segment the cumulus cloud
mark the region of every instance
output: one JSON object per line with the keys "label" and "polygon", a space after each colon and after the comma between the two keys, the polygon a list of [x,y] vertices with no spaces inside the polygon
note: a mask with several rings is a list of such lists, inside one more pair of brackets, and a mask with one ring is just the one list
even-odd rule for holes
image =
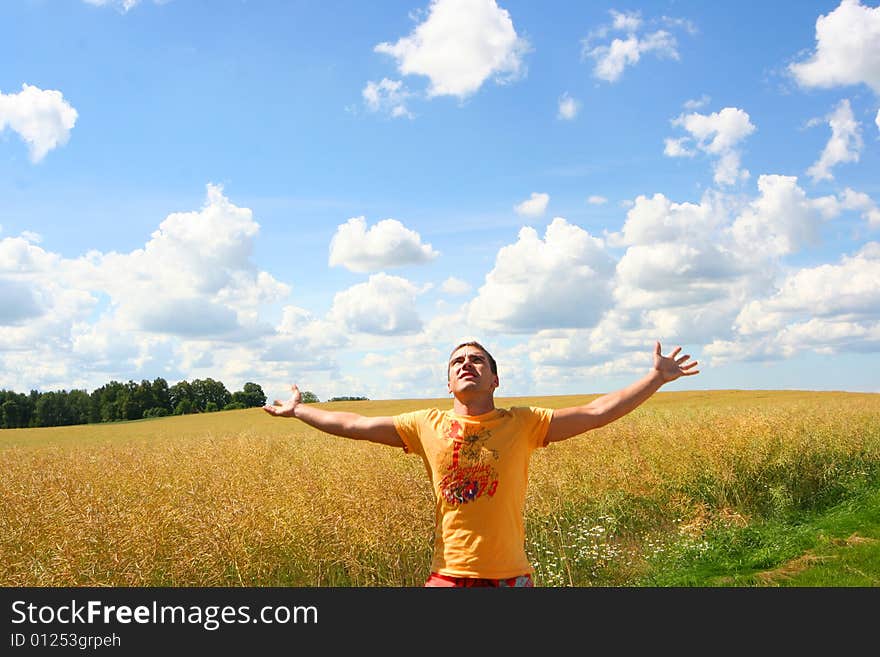
{"label": "cumulus cloud", "polygon": [[39,316],[45,311],[43,305],[37,298],[37,292],[24,282],[10,280],[0,277],[0,326],[15,325]]}
{"label": "cumulus cloud", "polygon": [[[165,218],[143,247],[127,253],[93,251],[79,257],[64,259],[21,237],[0,239],[0,296],[15,301],[16,313],[3,313],[0,321],[6,325],[0,335],[0,350],[19,353],[31,385],[51,385],[58,381],[68,388],[72,382],[105,383],[108,377],[130,377],[147,363],[161,372],[179,372],[182,367],[206,367],[216,355],[223,371],[232,372],[232,362],[246,362],[238,345],[251,344],[272,334],[272,327],[260,318],[259,307],[285,299],[291,288],[258,269],[251,260],[252,245],[259,228],[249,209],[235,206],[223,195],[221,187],[208,185],[205,204],[199,211],[172,213]],[[58,366],[44,371],[29,363],[50,359]],[[221,369],[209,373],[217,377]]]}
{"label": "cumulus cloud", "polygon": [[408,280],[381,272],[370,276],[367,282],[355,285],[350,288],[335,295],[333,305],[328,315],[329,320],[343,325],[352,331],[378,335],[402,335],[416,333],[421,329],[422,323],[415,306],[420,290]]}
{"label": "cumulus cloud", "polygon": [[[790,257],[809,247],[822,246],[822,226],[845,210],[859,212],[869,224],[878,219],[877,204],[866,194],[848,188],[834,196],[809,197],[794,176],[761,175],[754,195],[708,190],[698,202],[675,202],[662,194],[636,197],[619,232],[606,233],[604,242],[557,217],[542,240],[533,228],[523,228],[516,242],[500,249],[493,269],[465,310],[466,319],[476,330],[533,334],[528,343],[518,345],[534,366],[534,381],[548,388],[581,377],[617,374],[645,368],[645,352],[656,340],[693,345],[715,364],[737,360],[769,360],[790,357],[805,348],[824,353],[875,349],[880,346],[879,245],[869,245],[841,263],[798,270],[791,267]],[[606,246],[625,249],[616,263],[606,252]],[[583,278],[571,273],[588,262]]]}
{"label": "cumulus cloud", "polygon": [[[736,319],[735,325],[741,335],[768,334],[784,343],[786,337],[806,333],[816,333],[810,329],[819,327],[843,330],[844,342],[853,348],[861,340],[872,335],[875,340],[880,314],[880,286],[876,285],[880,277],[880,243],[873,242],[863,246],[854,256],[843,256],[839,264],[827,264],[799,270],[789,275],[772,296],[747,303]],[[779,333],[784,329],[788,331],[788,336]],[[818,345],[822,340],[813,340]]]}
{"label": "cumulus cloud", "polygon": [[846,202],[863,213],[871,210],[870,200],[853,192],[850,196],[809,198],[793,176],[765,175],[758,179],[758,195],[749,201],[715,191],[706,192],[699,203],[674,203],[661,194],[637,198],[621,231],[607,235],[610,245],[628,247],[617,264],[614,292],[615,308],[601,323],[610,334],[643,337],[644,329],[690,343],[715,344],[719,357],[733,358],[735,354],[746,354],[753,359],[775,353],[768,344],[755,349],[741,345],[734,323],[737,316],[747,302],[773,294],[784,263],[783,259],[808,246],[821,244],[821,225],[839,214]]}
{"label": "cumulus cloud", "polygon": [[535,217],[543,215],[546,210],[550,198],[548,194],[544,193],[532,192],[529,198],[514,206],[514,210],[517,214],[526,216]]}
{"label": "cumulus cloud", "polygon": [[828,14],[820,16],[816,22],[816,49],[807,60],[789,65],[789,70],[800,85],[807,88],[819,87],[824,88],[864,83],[880,95],[880,7],[869,7],[856,0],[842,0],[839,6]]}
{"label": "cumulus cloud", "polygon": [[295,371],[299,377],[304,372],[320,372],[333,371],[338,367],[334,355],[337,349],[348,346],[351,342],[344,325],[325,318],[318,318],[308,310],[292,305],[288,305],[283,308],[281,321],[275,328],[275,334],[266,338],[262,343],[266,346],[260,353],[259,360],[281,363]]}
{"label": "cumulus cloud", "polygon": [[414,118],[413,114],[407,109],[406,100],[413,95],[403,86],[401,81],[384,78],[379,82],[369,81],[362,91],[362,95],[367,106],[372,111],[376,112],[383,111],[395,118]]}
{"label": "cumulus cloud", "polygon": [[[172,213],[165,218],[143,248],[126,254],[112,253],[91,255],[84,260],[93,269],[92,276],[111,297],[121,319],[126,319],[135,329],[191,336],[200,330],[203,335],[229,334],[250,325],[256,305],[281,300],[291,291],[288,286],[277,281],[266,272],[259,272],[250,260],[254,241],[259,229],[250,209],[236,206],[225,197],[220,186],[208,185],[205,204],[200,211]],[[215,325],[194,322],[187,313],[177,312],[187,304],[192,304],[216,321]]]}
{"label": "cumulus cloud", "polygon": [[880,228],[880,209],[877,205],[867,194],[855,191],[850,188],[846,188],[839,196],[840,206],[845,209],[860,211],[871,227]]}
{"label": "cumulus cloud", "polygon": [[683,137],[679,138],[664,138],[664,155],[671,157],[692,157],[696,155],[696,151],[688,148],[688,144],[691,139],[687,137]]}
{"label": "cumulus cloud", "polygon": [[672,157],[691,156],[696,153],[690,148],[691,144],[698,150],[718,158],[714,166],[714,181],[719,184],[729,185],[749,177],[749,171],[740,168],[739,143],[755,131],[755,126],[751,123],[749,115],[740,108],[727,107],[707,115],[694,113],[680,115],[672,121],[672,125],[681,127],[689,133],[687,137],[666,139],[664,154]]}
{"label": "cumulus cloud", "polygon": [[558,99],[558,107],[557,118],[564,120],[573,120],[577,115],[580,108],[580,102],[573,98],[566,92]]}
{"label": "cumulus cloud", "polygon": [[364,272],[377,271],[385,268],[424,263],[436,258],[439,252],[435,251],[430,244],[423,244],[418,233],[405,227],[402,223],[394,219],[381,220],[368,230],[364,216],[350,218],[345,224],[339,225],[330,245],[329,266],[343,266],[354,272]]}
{"label": "cumulus cloud", "polygon": [[174,297],[166,299],[147,299],[130,310],[131,316],[139,327],[145,331],[157,333],[169,333],[184,337],[223,337],[235,332],[238,326],[237,315],[231,308],[210,300],[197,297]]}
{"label": "cumulus cloud", "polygon": [[463,99],[475,93],[490,78],[502,83],[518,78],[525,70],[523,59],[529,48],[528,42],[517,34],[508,11],[499,7],[495,0],[432,0],[426,19],[417,26],[412,33],[394,43],[384,42],[375,46],[374,51],[394,57],[401,75],[423,75],[429,79],[428,98],[449,95]]}
{"label": "cumulus cloud", "polygon": [[[373,352],[366,354],[360,364],[377,372],[385,381],[385,385],[395,396],[404,395],[411,398],[416,396],[435,397],[446,394],[446,352],[432,345],[421,344],[396,348],[389,355]],[[447,341],[450,346],[457,343],[457,339]]]}
{"label": "cumulus cloud", "polygon": [[543,240],[531,226],[522,228],[515,243],[501,248],[497,255],[494,267],[487,276],[475,299],[470,302],[467,311],[469,321],[480,328],[503,331],[520,332],[552,327],[562,328],[590,326],[597,321],[610,302],[610,279],[613,273],[613,262],[605,250],[603,241],[558,216],[547,228]]}
{"label": "cumulus cloud", "polygon": [[826,117],[832,133],[819,158],[807,171],[814,182],[821,180],[833,180],[832,167],[841,163],[858,162],[863,144],[860,125],[855,119],[848,99],[843,99],[831,114]]}
{"label": "cumulus cloud", "polygon": [[628,246],[617,264],[614,289],[615,311],[603,324],[601,336],[606,343],[614,336],[631,335],[631,340],[641,344],[652,339],[643,333],[647,329],[655,336],[676,336],[676,340],[700,341],[720,332],[726,335],[739,302],[750,286],[749,271],[729,242],[720,238],[729,222],[727,208],[709,193],[698,203],[675,203],[660,193],[650,198],[642,196],[637,198],[620,233],[609,235],[609,243]]}
{"label": "cumulus cloud", "polygon": [[810,199],[798,184],[795,176],[761,175],[758,181],[759,196],[750,203],[732,224],[730,231],[739,248],[741,258],[756,259],[785,256],[794,253],[804,246],[818,244],[821,223],[835,216],[841,207],[833,197]]}
{"label": "cumulus cloud", "polygon": [[442,284],[440,288],[442,292],[451,295],[463,295],[469,293],[472,289],[470,284],[456,277],[448,277]]}
{"label": "cumulus cloud", "polygon": [[675,203],[662,194],[658,193],[650,197],[639,195],[635,200],[627,213],[626,221],[620,232],[609,234],[608,238],[610,245],[621,246],[648,245],[667,242],[692,241],[710,242],[716,239],[718,231],[723,227],[726,217],[722,210],[715,205],[712,198],[708,196],[700,203]]}
{"label": "cumulus cloud", "polygon": [[77,112],[64,98],[62,92],[55,90],[46,90],[24,83],[21,91],[15,94],[4,94],[0,91],[0,133],[8,127],[19,135],[27,144],[31,161],[35,163],[40,161],[52,150],[67,143],[78,116]]}
{"label": "cumulus cloud", "polygon": [[[594,60],[593,75],[598,78],[612,83],[619,80],[626,67],[637,64],[645,54],[653,53],[660,57],[679,59],[676,38],[665,29],[643,34],[637,34],[644,24],[639,12],[619,12],[611,9],[612,23],[595,28],[582,42],[582,57]],[[597,39],[605,39],[611,31],[626,32],[626,38],[613,38],[610,43],[595,45]]]}
{"label": "cumulus cloud", "polygon": [[588,197],[587,202],[592,205],[602,205],[606,204],[609,200],[605,197],[600,195],[592,195]]}
{"label": "cumulus cloud", "polygon": [[[77,322],[86,320],[97,304],[97,299],[84,286],[73,262],[51,253],[21,237],[10,237],[0,240],[0,297],[3,301],[0,323],[4,328],[0,333],[0,350],[22,353],[35,349],[68,348],[71,329]],[[27,359],[23,359],[18,368],[31,367]]]}

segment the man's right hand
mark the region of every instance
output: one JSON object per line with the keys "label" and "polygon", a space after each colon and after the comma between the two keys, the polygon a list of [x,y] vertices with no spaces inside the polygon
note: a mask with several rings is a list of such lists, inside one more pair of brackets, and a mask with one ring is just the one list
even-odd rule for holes
{"label": "man's right hand", "polygon": [[301,402],[301,394],[298,386],[295,384],[291,386],[292,394],[291,398],[283,402],[276,399],[272,405],[267,404],[263,406],[263,410],[274,416],[291,417],[295,417],[295,409]]}

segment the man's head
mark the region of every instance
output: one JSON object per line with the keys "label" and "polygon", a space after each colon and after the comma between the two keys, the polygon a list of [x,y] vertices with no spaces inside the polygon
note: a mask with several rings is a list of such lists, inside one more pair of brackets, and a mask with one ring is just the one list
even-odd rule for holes
{"label": "man's head", "polygon": [[497,364],[494,358],[479,342],[469,341],[457,345],[452,351],[449,358],[447,371],[449,392],[453,394],[460,392],[471,392],[492,394],[499,384]]}

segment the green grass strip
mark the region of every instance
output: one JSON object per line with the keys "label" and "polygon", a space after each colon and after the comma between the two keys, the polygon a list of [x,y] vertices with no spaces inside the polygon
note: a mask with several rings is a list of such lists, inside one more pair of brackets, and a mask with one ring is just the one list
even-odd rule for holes
{"label": "green grass strip", "polygon": [[674,543],[650,558],[650,572],[635,582],[634,586],[721,587],[756,587],[760,586],[799,587],[880,587],[880,487],[873,487],[825,510],[787,520],[770,520],[739,528],[712,527],[699,539]]}

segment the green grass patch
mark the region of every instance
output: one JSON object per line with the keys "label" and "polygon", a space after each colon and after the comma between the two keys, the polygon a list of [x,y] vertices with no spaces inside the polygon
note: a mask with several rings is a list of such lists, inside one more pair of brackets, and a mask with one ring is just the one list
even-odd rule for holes
{"label": "green grass patch", "polygon": [[715,587],[720,586],[786,586],[849,587],[880,586],[880,481],[874,485],[835,505],[822,510],[794,515],[787,519],[773,519],[752,523],[745,527],[710,526],[699,538],[681,539],[662,546],[648,558],[649,572],[631,583],[637,586]]}

